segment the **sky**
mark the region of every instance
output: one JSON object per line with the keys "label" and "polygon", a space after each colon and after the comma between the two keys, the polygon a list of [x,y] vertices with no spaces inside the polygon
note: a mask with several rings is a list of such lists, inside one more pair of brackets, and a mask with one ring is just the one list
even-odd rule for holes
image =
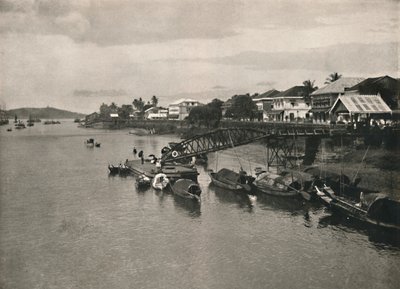
{"label": "sky", "polygon": [[102,103],[130,104],[136,98],[150,100],[153,95],[157,96],[160,104],[166,106],[171,102],[181,97],[194,98],[206,103],[217,97],[224,100],[237,93],[262,93],[271,89],[285,90],[306,80],[314,80],[317,86],[322,87],[327,76],[334,71],[346,77],[372,77],[386,75],[399,78],[400,0],[163,0],[0,0],[0,105],[9,109],[21,107],[44,107],[49,106],[85,113],[96,111]]}

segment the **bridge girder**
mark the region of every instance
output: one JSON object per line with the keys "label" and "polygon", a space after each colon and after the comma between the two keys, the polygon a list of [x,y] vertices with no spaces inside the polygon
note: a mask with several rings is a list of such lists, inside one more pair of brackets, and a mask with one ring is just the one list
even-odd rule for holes
{"label": "bridge girder", "polygon": [[185,158],[226,149],[250,143],[270,136],[269,133],[261,130],[253,129],[231,128],[225,128],[212,131],[208,133],[192,137],[181,142],[172,147],[170,151],[164,154],[161,159],[161,162],[177,161]]}
{"label": "bridge girder", "polygon": [[161,159],[162,163],[181,160],[190,157],[235,147],[238,146],[248,144],[266,138],[292,138],[295,136],[301,136],[305,137],[318,135],[319,136],[329,136],[330,134],[328,130],[319,129],[305,130],[306,129],[297,130],[293,129],[289,130],[277,130],[275,129],[266,131],[249,128],[223,128],[189,138],[173,146],[168,152],[164,153]]}

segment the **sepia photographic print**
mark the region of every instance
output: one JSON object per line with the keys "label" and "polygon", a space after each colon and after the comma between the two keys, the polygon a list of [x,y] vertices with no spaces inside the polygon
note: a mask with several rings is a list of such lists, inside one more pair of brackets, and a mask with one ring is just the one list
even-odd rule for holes
{"label": "sepia photographic print", "polygon": [[0,289],[111,289],[265,289],[398,288],[400,281],[400,73],[399,68],[400,0],[0,0]]}

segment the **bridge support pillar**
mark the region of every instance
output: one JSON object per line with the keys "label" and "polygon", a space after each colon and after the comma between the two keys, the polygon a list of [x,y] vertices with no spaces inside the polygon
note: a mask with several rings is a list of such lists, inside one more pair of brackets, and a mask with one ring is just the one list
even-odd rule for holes
{"label": "bridge support pillar", "polygon": [[282,168],[293,167],[296,165],[295,160],[293,153],[295,146],[295,141],[284,137],[278,138],[267,138],[267,161],[268,167],[273,167]]}

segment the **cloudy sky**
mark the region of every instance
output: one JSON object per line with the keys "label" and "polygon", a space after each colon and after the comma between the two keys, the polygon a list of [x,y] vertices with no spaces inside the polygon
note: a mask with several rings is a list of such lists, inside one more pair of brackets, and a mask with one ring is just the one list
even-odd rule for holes
{"label": "cloudy sky", "polygon": [[224,100],[236,93],[261,93],[272,88],[283,90],[302,83],[306,79],[316,80],[317,86],[322,86],[329,72],[338,72],[346,76],[357,76],[366,77],[384,75],[399,76],[400,1],[392,0],[149,0],[0,0],[0,104],[6,104],[7,108],[51,106],[86,113],[97,110],[101,102],[122,104],[131,103],[134,98],[150,99],[152,95],[158,96],[162,105],[181,97],[191,97],[206,102],[217,96]]}

